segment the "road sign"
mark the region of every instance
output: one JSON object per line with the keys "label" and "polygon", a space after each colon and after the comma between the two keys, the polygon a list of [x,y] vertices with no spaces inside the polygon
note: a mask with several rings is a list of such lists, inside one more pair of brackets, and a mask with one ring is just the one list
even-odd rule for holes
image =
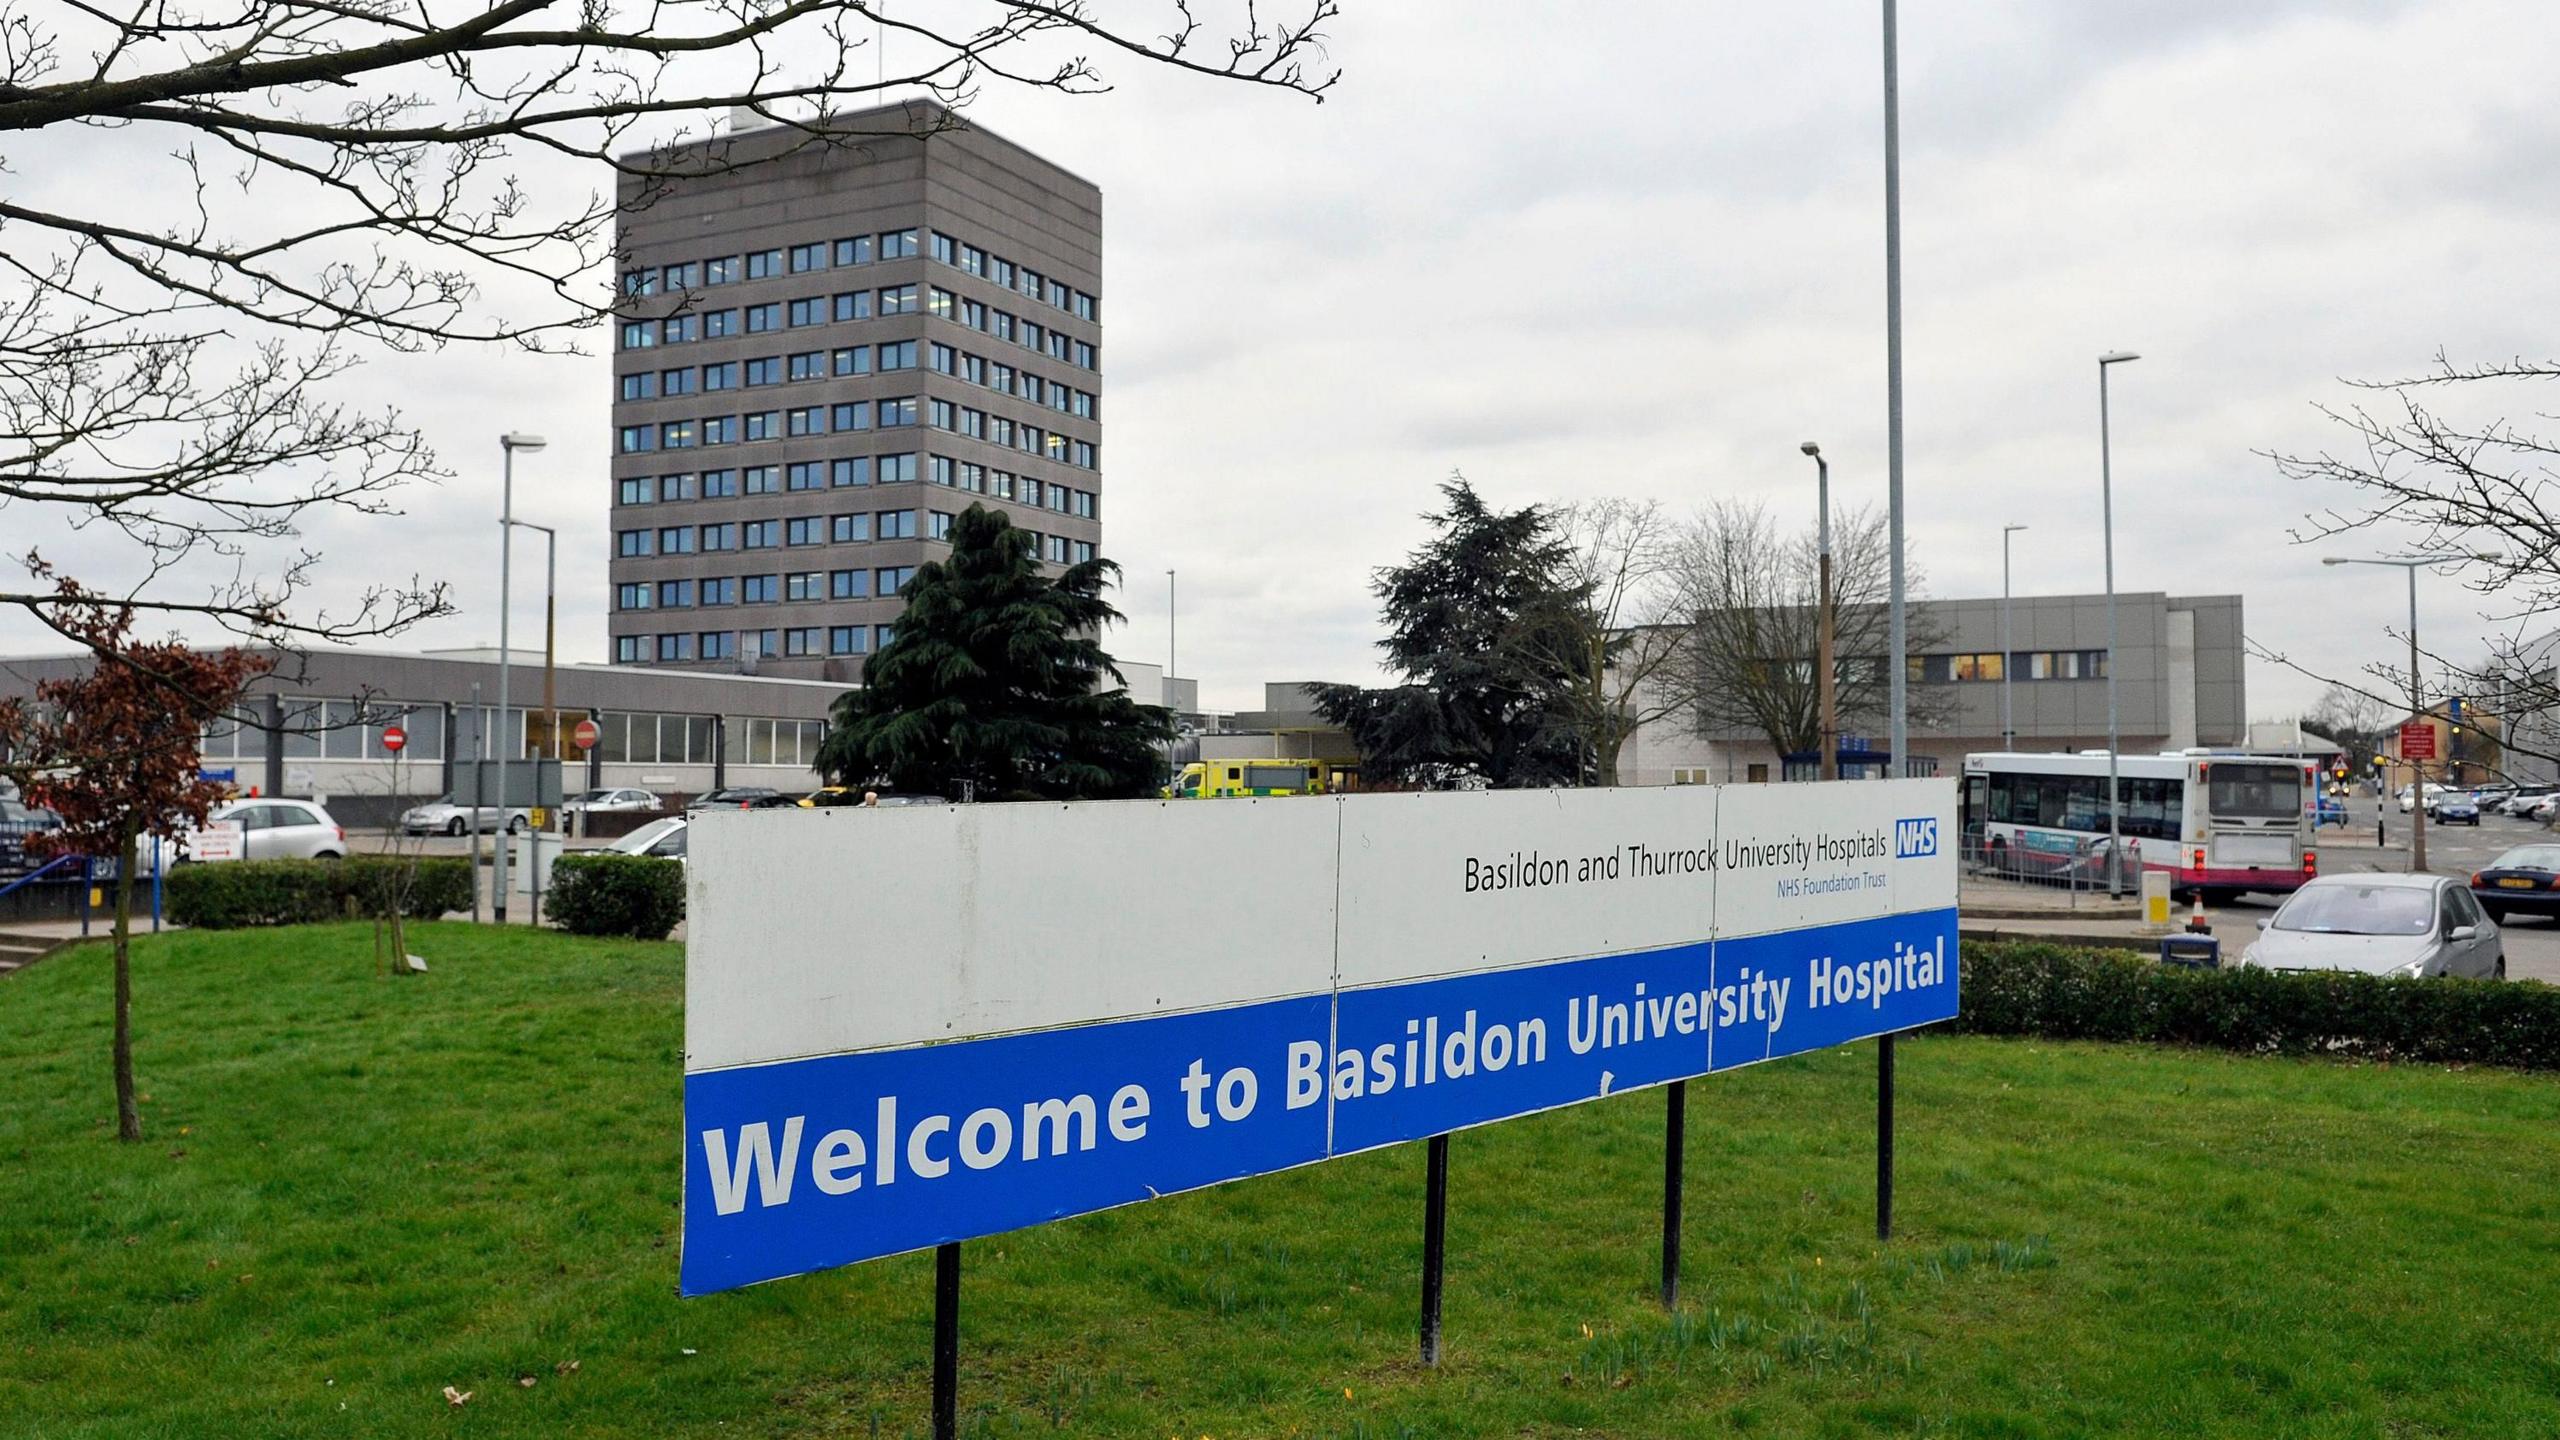
{"label": "road sign", "polygon": [[[1221,807],[1135,802],[766,813],[704,812],[694,818],[686,1013],[682,1291],[695,1295],[1004,1231],[1924,1025],[1956,1013],[1956,787],[1949,780],[1342,796]],[[864,943],[900,963],[849,967],[836,877],[859,870],[873,889],[908,900]],[[1227,897],[1215,926],[1164,926],[1169,887]]]}
{"label": "road sign", "polygon": [[571,732],[572,743],[583,752],[592,750],[599,740],[599,728],[592,719],[580,719]]}
{"label": "road sign", "polygon": [[549,821],[549,813],[546,808],[537,806],[529,809],[527,818],[531,829],[540,830],[547,828]]}
{"label": "road sign", "polygon": [[2402,759],[2413,761],[2432,760],[2438,758],[2438,752],[2436,732],[2432,726],[2421,722],[2409,722],[2402,726],[2400,732],[2400,754]]}
{"label": "road sign", "polygon": [[381,731],[381,743],[384,749],[396,754],[404,748],[407,742],[406,732],[400,725],[385,725]]}

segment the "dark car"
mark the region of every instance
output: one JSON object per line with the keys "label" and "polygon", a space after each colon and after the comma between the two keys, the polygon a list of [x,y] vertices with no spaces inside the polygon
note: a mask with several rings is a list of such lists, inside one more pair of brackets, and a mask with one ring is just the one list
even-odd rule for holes
{"label": "dark car", "polygon": [[2496,921],[2512,915],[2560,916],[2560,844],[2535,844],[2513,848],[2470,878],[2470,889],[2482,908]]}
{"label": "dark car", "polygon": [[791,805],[797,803],[772,787],[744,786],[717,789],[697,797],[688,804],[687,810],[726,808],[751,809]]}
{"label": "dark car", "polygon": [[2435,823],[2446,825],[2466,824],[2475,827],[2481,824],[2481,808],[2468,792],[2452,792],[2437,798],[2430,807],[2429,818]]}

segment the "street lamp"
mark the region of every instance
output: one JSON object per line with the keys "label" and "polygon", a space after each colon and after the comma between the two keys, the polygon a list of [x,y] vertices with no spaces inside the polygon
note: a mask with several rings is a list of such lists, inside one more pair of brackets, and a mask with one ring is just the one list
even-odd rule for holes
{"label": "street lamp", "polygon": [[1835,704],[1835,628],[1833,595],[1831,518],[1828,500],[1828,464],[1815,441],[1802,442],[1800,452],[1816,460],[1818,475],[1818,622],[1817,669],[1819,757],[1817,775],[1822,780],[1837,780],[1838,750]]}
{"label": "street lamp", "polygon": [[[502,747],[507,743],[511,733],[509,686],[510,664],[509,625],[509,596],[511,580],[511,544],[514,525],[512,514],[512,461],[516,451],[537,452],[547,447],[547,441],[541,436],[511,431],[499,437],[502,450],[501,575],[499,685],[497,722]],[[506,920],[509,859],[506,838],[507,767],[509,760],[502,749],[500,757],[499,843],[494,878],[493,912],[500,923]]]}
{"label": "street lamp", "polygon": [[[2423,721],[2423,711],[2417,630],[2417,603],[2416,576],[2419,570],[2457,557],[2323,557],[2323,566],[2358,564],[2402,567],[2408,577],[2410,694],[2413,721]],[[2412,773],[2412,834],[2411,871],[2419,874],[2427,869],[2424,765],[2411,759]]]}
{"label": "street lamp", "polygon": [[2011,673],[2014,654],[2011,630],[2011,534],[2031,528],[2022,524],[2007,524],[2002,527],[2003,557],[2003,601],[2001,613],[2002,673],[2001,708],[2003,751],[2012,752],[2016,749],[2012,706]]}
{"label": "street lamp", "polygon": [[2108,725],[2108,813],[2110,841],[2108,871],[2110,897],[2122,896],[2122,861],[2119,716],[2117,682],[2118,627],[2113,568],[2111,476],[2111,448],[2109,427],[2108,366],[2141,358],[2135,352],[2111,351],[2097,357],[2101,408],[2102,510],[2107,629],[2106,670]]}

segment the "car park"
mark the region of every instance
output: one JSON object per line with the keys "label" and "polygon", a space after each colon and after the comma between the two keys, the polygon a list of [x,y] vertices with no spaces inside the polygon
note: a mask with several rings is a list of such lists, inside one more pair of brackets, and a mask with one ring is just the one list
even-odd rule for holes
{"label": "car park", "polygon": [[2560,844],[2527,844],[2510,849],[2469,879],[2469,889],[2483,910],[2494,920],[2504,921],[2517,914],[2560,917]]}
{"label": "car park", "polygon": [[560,808],[566,813],[646,813],[667,808],[661,798],[654,792],[644,789],[624,787],[591,790],[563,801]]}
{"label": "car park", "polygon": [[2269,918],[2260,922],[2261,935],[2243,954],[2242,963],[2271,969],[2346,971],[2402,978],[2440,977],[2505,978],[2502,934],[2463,881],[2434,874],[2367,873],[2320,876],[2304,884]]}
{"label": "car park", "polygon": [[[440,834],[460,837],[473,829],[471,807],[459,805],[451,794],[406,810],[401,817],[400,827],[404,833],[412,835]],[[510,834],[519,834],[530,828],[530,812],[523,807],[510,807],[505,812],[505,831]],[[478,806],[478,828],[484,832],[499,829],[500,808],[492,805]]]}

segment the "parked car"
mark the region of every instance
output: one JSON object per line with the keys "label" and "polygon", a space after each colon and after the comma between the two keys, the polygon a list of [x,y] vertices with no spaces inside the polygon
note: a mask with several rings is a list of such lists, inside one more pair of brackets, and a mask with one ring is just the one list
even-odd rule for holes
{"label": "parked car", "polygon": [[2542,795],[2530,802],[2522,812],[2521,818],[2540,823],[2549,824],[2560,812],[2560,794]]}
{"label": "parked car", "polygon": [[2500,812],[2511,817],[2523,817],[2537,804],[2560,790],[2548,785],[2525,785],[2517,787],[2513,794],[2499,805]]}
{"label": "parked car", "polygon": [[884,793],[878,796],[877,806],[883,808],[947,805],[951,802],[941,795],[923,794]]}
{"label": "parked car", "polygon": [[62,827],[61,817],[49,809],[25,804],[14,785],[1,781],[7,788],[0,792],[0,875],[12,876],[43,865],[43,860],[29,858],[24,847],[31,837]]}
{"label": "parked car", "polygon": [[2469,888],[2480,906],[2493,920],[2504,921],[2516,913],[2560,917],[2560,844],[2530,844],[2509,849],[2488,866],[2470,877]]}
{"label": "parked car", "polygon": [[2479,787],[2472,791],[2471,797],[2484,813],[2496,813],[2501,805],[2517,793],[2515,785],[2499,783]]}
{"label": "parked car", "polygon": [[672,816],[649,823],[610,843],[605,849],[616,853],[685,860],[689,822],[682,816]]}
{"label": "parked car", "polygon": [[[411,835],[442,834],[459,837],[472,829],[472,808],[458,804],[453,796],[449,794],[406,810],[400,819],[403,832]],[[510,807],[505,812],[504,830],[509,834],[520,834],[530,827],[530,811],[521,807]],[[478,807],[478,828],[486,833],[499,829],[499,806],[484,805]]]}
{"label": "parked car", "polygon": [[246,798],[215,807],[208,816],[207,830],[218,824],[235,828],[240,836],[236,846],[214,842],[199,830],[154,845],[153,864],[173,864],[202,859],[233,858],[256,860],[283,859],[343,859],[349,851],[344,828],[318,802],[283,798]]}
{"label": "parked car", "polygon": [[2462,881],[2436,874],[2374,874],[2323,875],[2305,883],[2261,926],[2262,936],[2244,952],[2242,963],[2283,970],[2340,970],[2399,977],[2467,976],[2477,978],[2505,978],[2501,933]]}
{"label": "parked car", "polygon": [[563,801],[561,808],[564,812],[607,813],[643,813],[666,808],[662,799],[654,792],[635,788],[609,788],[592,790]]}
{"label": "parked car", "polygon": [[2466,824],[2476,828],[2481,822],[2480,806],[2467,794],[2460,792],[2449,792],[2434,801],[2429,812],[2430,819],[2444,825]]}
{"label": "parked car", "polygon": [[856,788],[844,786],[825,786],[812,791],[798,799],[796,803],[799,808],[820,808],[855,805],[860,804],[864,792]]}
{"label": "parked car", "polygon": [[[2431,816],[2441,799],[2450,793],[2449,787],[2433,782],[2428,782],[2425,787],[2425,801]],[[2398,792],[2397,798],[2400,812],[2407,815],[2414,810],[2416,802],[2413,786],[2404,786]]]}
{"label": "parked car", "polygon": [[720,788],[696,797],[685,807],[690,811],[720,808],[754,809],[793,804],[792,800],[771,787],[754,786]]}

